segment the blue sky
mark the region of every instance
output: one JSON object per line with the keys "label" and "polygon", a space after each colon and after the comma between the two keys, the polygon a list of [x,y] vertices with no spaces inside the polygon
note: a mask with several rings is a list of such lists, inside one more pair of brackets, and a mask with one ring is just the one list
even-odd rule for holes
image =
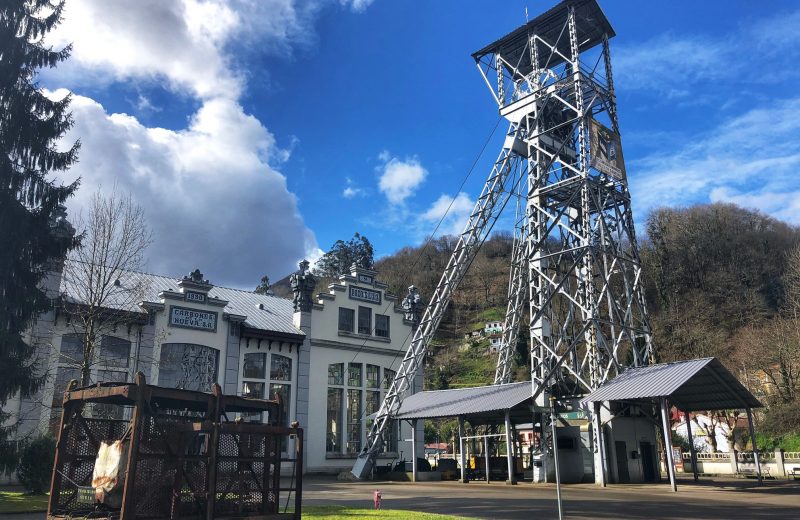
{"label": "blue sky", "polygon": [[[554,5],[553,1],[466,2],[243,0],[123,1],[67,0],[66,21],[49,40],[56,45],[74,42],[71,61],[42,75],[42,84],[56,94],[73,91],[76,125],[66,140],[82,139],[81,161],[70,175],[82,177],[82,187],[69,209],[79,213],[94,189],[128,191],[145,209],[155,236],[147,269],[176,276],[198,267],[213,281],[241,287],[253,286],[263,273],[276,280],[289,272],[301,257],[310,257],[358,231],[370,238],[379,257],[424,239],[454,197],[451,213],[439,232],[459,232],[501,146],[502,122],[461,193],[458,187],[498,121],[497,110],[469,54],[524,23],[526,5],[531,17]],[[792,2],[643,2],[607,0],[601,4],[618,35],[611,42],[623,142],[636,219],[640,228],[652,207],[729,200],[800,225],[800,96],[796,90],[800,44],[800,6]]]}

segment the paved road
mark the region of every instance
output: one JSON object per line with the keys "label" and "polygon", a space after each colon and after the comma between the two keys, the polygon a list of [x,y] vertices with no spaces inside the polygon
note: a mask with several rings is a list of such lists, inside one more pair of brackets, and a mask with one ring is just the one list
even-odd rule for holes
{"label": "paved road", "polygon": [[[680,480],[678,493],[672,493],[667,484],[647,485],[613,485],[603,490],[590,484],[568,485],[562,487],[565,517],[571,520],[587,519],[708,520],[800,519],[800,482],[767,481],[760,487],[754,480],[704,480],[699,484]],[[502,483],[487,484],[480,482],[461,484],[453,482],[422,483],[362,482],[352,483],[320,478],[307,478],[304,485],[304,505],[342,505],[372,508],[372,491],[378,487],[382,492],[384,508],[444,513],[491,520],[517,519],[556,519],[555,488],[551,485],[525,485],[509,486]],[[0,515],[1,520],[44,520],[45,514],[27,514]]]}
{"label": "paved road", "polygon": [[[565,519],[671,519],[682,520],[737,519],[758,520],[800,519],[800,482],[768,481],[761,487],[754,481],[743,480],[707,481],[698,484],[682,481],[676,494],[666,484],[630,485],[614,485],[602,489],[590,484],[568,485],[562,487]],[[480,482],[461,484],[453,482],[421,483],[353,483],[314,479],[306,479],[303,504],[308,505],[337,504],[371,508],[372,491],[378,487],[382,492],[384,508],[444,513],[493,520],[510,519],[557,518],[554,486],[524,484],[509,486],[502,483],[487,484]]]}

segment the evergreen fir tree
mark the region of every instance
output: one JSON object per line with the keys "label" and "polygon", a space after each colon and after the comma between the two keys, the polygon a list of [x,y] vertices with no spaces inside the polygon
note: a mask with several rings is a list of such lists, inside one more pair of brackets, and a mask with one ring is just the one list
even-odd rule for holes
{"label": "evergreen fir tree", "polygon": [[[36,81],[37,71],[44,67],[54,67],[69,56],[70,47],[56,52],[42,40],[60,21],[64,3],[41,0],[0,0],[0,245],[0,387],[0,425],[8,415],[4,410],[7,401],[19,391],[23,397],[31,396],[42,383],[34,345],[23,340],[23,335],[41,313],[47,311],[52,305],[40,287],[48,269],[62,261],[68,251],[77,244],[71,233],[63,232],[68,225],[63,219],[63,204],[76,188],[78,184],[62,185],[51,178],[51,173],[67,170],[77,159],[78,141],[68,151],[59,151],[56,144],[73,123],[68,109],[70,97],[55,101],[45,96]],[[0,444],[8,437],[10,431],[0,428]],[[0,453],[8,454],[10,450],[0,449]]]}

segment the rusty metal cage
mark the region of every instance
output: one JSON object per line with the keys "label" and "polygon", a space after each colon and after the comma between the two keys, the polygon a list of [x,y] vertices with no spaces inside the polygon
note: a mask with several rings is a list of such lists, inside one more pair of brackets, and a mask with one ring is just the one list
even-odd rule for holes
{"label": "rusty metal cage", "polygon": [[[124,520],[145,519],[300,518],[302,494],[303,430],[298,427],[284,427],[281,400],[266,400],[223,395],[219,385],[214,385],[211,393],[165,388],[145,384],[144,374],[138,373],[135,383],[110,383],[66,391],[56,450],[48,510],[48,520],[78,517],[109,518]],[[120,506],[98,500],[91,482],[101,443],[121,441],[123,456],[120,460],[117,492],[121,492]],[[91,417],[91,409],[98,407],[121,407],[123,420]],[[235,415],[250,416],[264,412],[268,414],[268,424],[244,422]],[[293,457],[282,456],[283,446],[293,447]],[[293,494],[293,509],[289,512],[289,501]]]}

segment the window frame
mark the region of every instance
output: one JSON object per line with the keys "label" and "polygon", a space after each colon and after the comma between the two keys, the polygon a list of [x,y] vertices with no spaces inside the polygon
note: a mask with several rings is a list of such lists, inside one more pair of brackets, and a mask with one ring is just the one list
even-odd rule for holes
{"label": "window frame", "polygon": [[[390,317],[387,315],[375,314],[375,337],[390,338]],[[379,322],[385,321],[385,329],[379,327]]]}
{"label": "window frame", "polygon": [[[363,306],[358,306],[357,327],[358,334],[367,335],[372,335],[372,308]],[[362,326],[362,314],[366,316],[366,326]]]}
{"label": "window frame", "polygon": [[[338,331],[345,332],[354,333],[355,329],[356,314],[354,309],[346,307],[339,307],[338,322]],[[343,318],[349,314],[349,321]],[[344,327],[342,326],[344,321]]]}

